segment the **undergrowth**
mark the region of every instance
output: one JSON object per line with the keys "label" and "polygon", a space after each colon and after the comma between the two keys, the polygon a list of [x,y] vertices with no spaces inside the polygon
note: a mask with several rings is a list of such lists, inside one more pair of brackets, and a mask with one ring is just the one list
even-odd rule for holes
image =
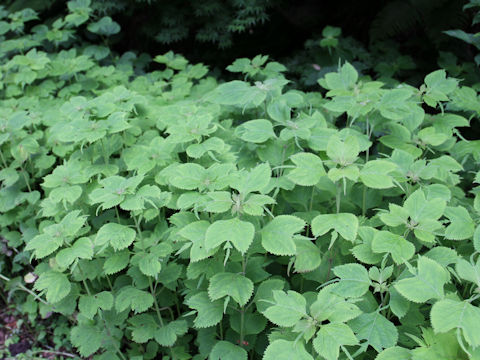
{"label": "undergrowth", "polygon": [[[318,92],[304,92],[293,88],[283,74],[287,68],[265,56],[237,60],[227,69],[244,79],[219,84],[203,64],[190,65],[186,59],[170,52],[153,59],[163,70],[145,72],[146,58],[129,53],[119,56],[108,49],[108,37],[121,30],[111,18],[92,19],[87,0],[69,1],[69,14],[50,25],[27,26],[37,15],[28,9],[15,13],[0,11],[1,108],[0,119],[0,233],[2,245],[0,267],[4,301],[16,304],[31,323],[50,316],[58,323],[55,348],[95,359],[345,359],[449,359],[479,359],[480,216],[479,175],[480,141],[464,139],[461,134],[480,113],[478,93],[441,69],[427,75],[420,87],[372,80],[346,61],[318,81]],[[102,46],[76,41],[76,28],[105,40]]]}

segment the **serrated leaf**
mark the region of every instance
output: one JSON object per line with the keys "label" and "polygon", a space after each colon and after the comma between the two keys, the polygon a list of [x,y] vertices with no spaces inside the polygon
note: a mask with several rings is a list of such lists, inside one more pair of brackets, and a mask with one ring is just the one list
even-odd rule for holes
{"label": "serrated leaf", "polygon": [[313,357],[306,351],[302,342],[300,341],[297,342],[280,339],[272,342],[268,345],[263,356],[263,360],[289,360],[293,359],[298,360],[313,360]]}
{"label": "serrated leaf", "polygon": [[184,320],[174,320],[163,326],[157,328],[154,333],[154,338],[156,342],[162,346],[170,347],[174,345],[177,340],[178,336],[184,335],[188,330],[188,323]]}
{"label": "serrated leaf", "polygon": [[376,360],[410,360],[411,358],[411,354],[409,349],[403,348],[398,346],[394,346],[386,349],[379,353],[375,359]]}
{"label": "serrated leaf", "polygon": [[119,313],[127,309],[131,308],[134,312],[139,313],[143,312],[147,310],[152,306],[154,301],[153,296],[149,293],[130,286],[125,286],[120,290],[116,296],[115,303],[115,308]]}
{"label": "serrated leaf", "polygon": [[195,309],[197,312],[197,316],[194,321],[194,326],[197,328],[204,328],[216,325],[222,320],[223,316],[223,301],[221,300],[211,301],[206,291],[197,294],[189,298],[186,303],[189,307]]}
{"label": "serrated leaf", "polygon": [[394,324],[378,312],[374,312],[370,313],[365,313],[361,315],[349,322],[350,327],[356,334],[358,339],[365,340],[367,344],[371,346],[378,352],[382,351],[382,350],[396,345],[398,338],[398,331]]}
{"label": "serrated leaf", "polygon": [[227,341],[218,341],[213,347],[209,356],[209,360],[247,360],[248,356],[246,350],[242,348]]}
{"label": "serrated leaf", "polygon": [[98,328],[92,325],[88,325],[79,325],[72,328],[70,332],[70,338],[72,343],[78,350],[81,355],[86,358],[93,354],[99,349],[102,344],[102,335]]}
{"label": "serrated leaf", "polygon": [[305,222],[301,219],[297,217],[289,215],[281,215],[276,217],[263,228],[261,232],[262,236],[262,247],[269,252],[276,255],[296,255],[296,246],[293,237],[294,234],[301,231],[305,227]]}
{"label": "serrated leaf", "polygon": [[78,305],[79,310],[81,314],[90,319],[94,319],[93,318],[99,309],[105,310],[109,310],[112,308],[114,300],[113,296],[110,292],[105,291],[92,295],[84,295],[80,297]]}
{"label": "serrated leaf", "polygon": [[215,275],[210,279],[210,283],[208,289],[208,295],[213,300],[217,300],[227,296],[232,297],[240,306],[244,306],[248,301],[252,295],[253,291],[253,284],[250,279],[240,274],[228,273],[220,273]]}
{"label": "serrated leaf", "polygon": [[237,217],[229,220],[219,220],[210,225],[207,230],[205,236],[205,245],[207,250],[213,249],[226,242],[230,243],[239,251],[243,254],[247,251],[253,240],[255,231],[253,224],[249,222],[240,220]]}
{"label": "serrated leaf", "polygon": [[129,263],[130,255],[128,251],[127,250],[123,250],[115,253],[111,256],[107,258],[105,262],[103,267],[105,274],[109,275],[114,274],[124,269]]}
{"label": "serrated leaf", "polygon": [[320,179],[325,173],[322,161],[317,155],[310,153],[298,153],[289,157],[296,166],[287,176],[290,180],[296,184],[303,186],[312,186],[318,183]]}
{"label": "serrated leaf", "polygon": [[264,315],[273,323],[280,326],[287,327],[293,326],[304,316],[306,316],[306,300],[302,295],[294,291],[285,292],[280,290],[273,290],[273,305],[269,307],[264,311]]}
{"label": "serrated leaf", "polygon": [[453,329],[460,329],[461,332],[468,344],[475,348],[480,345],[480,333],[478,330],[478,325],[480,322],[480,309],[467,301],[460,301],[449,299],[445,299],[435,303],[432,308],[430,317],[435,333],[445,333]]}
{"label": "serrated leaf", "polygon": [[328,360],[337,360],[339,355],[339,348],[343,345],[358,345],[358,340],[348,325],[341,323],[329,323],[321,326],[313,342],[313,346],[319,355]]}
{"label": "serrated leaf", "polygon": [[357,235],[358,227],[358,220],[356,216],[352,214],[348,213],[340,213],[338,214],[324,214],[316,216],[312,221],[312,232],[315,236],[319,236],[323,235],[332,229],[338,232],[345,239],[350,241],[354,241]]}
{"label": "serrated leaf", "polygon": [[367,186],[371,188],[378,189],[386,189],[394,186],[392,176],[388,174],[394,171],[397,167],[395,163],[385,160],[373,160],[366,163],[361,170],[359,176],[362,182]]}
{"label": "serrated leaf", "polygon": [[269,120],[261,119],[251,120],[243,123],[235,129],[235,134],[245,141],[255,143],[261,143],[266,141],[271,138],[275,138],[276,136],[273,130],[273,125]]}
{"label": "serrated leaf", "polygon": [[334,292],[342,296],[349,297],[360,297],[366,293],[371,285],[371,281],[369,277],[368,272],[362,264],[353,263],[336,266],[333,270],[334,274],[340,278],[340,281],[335,288]]}
{"label": "serrated leaf", "polygon": [[474,235],[475,228],[475,224],[467,210],[461,206],[454,207],[447,207],[445,211],[445,215],[450,221],[450,223],[445,230],[445,238],[453,240],[462,240],[470,238]]}
{"label": "serrated leaf", "polygon": [[116,223],[107,223],[100,228],[97,233],[95,240],[95,245],[101,246],[107,243],[111,245],[113,249],[117,250],[121,250],[126,248],[132,244],[135,238],[136,234],[135,230],[123,225]]}
{"label": "serrated leaf", "polygon": [[442,299],[444,296],[443,286],[449,281],[449,276],[445,269],[435,261],[425,257],[419,257],[417,265],[417,274],[412,277],[399,280],[394,286],[397,291],[408,300],[419,303],[423,303],[431,299]]}
{"label": "serrated leaf", "polygon": [[71,288],[71,284],[66,274],[61,273],[53,270],[49,270],[42,273],[34,284],[34,288],[39,291],[46,290],[46,298],[49,303],[56,303],[60,301],[66,297],[70,292]]}
{"label": "serrated leaf", "polygon": [[93,244],[90,239],[86,237],[82,237],[75,241],[75,242],[71,247],[60,250],[56,255],[56,260],[58,265],[64,268],[69,266],[77,259],[92,259],[93,255]]}
{"label": "serrated leaf", "polygon": [[319,267],[321,263],[321,253],[319,247],[313,242],[309,239],[295,238],[296,250],[295,262],[294,267],[296,272],[302,272],[300,273],[308,272],[312,271]]}
{"label": "serrated leaf", "polygon": [[408,260],[412,258],[415,253],[415,246],[401,236],[392,233],[387,231],[378,231],[375,235],[372,241],[371,247],[374,252],[379,253],[387,253],[391,254],[392,258],[396,264],[401,264]]}

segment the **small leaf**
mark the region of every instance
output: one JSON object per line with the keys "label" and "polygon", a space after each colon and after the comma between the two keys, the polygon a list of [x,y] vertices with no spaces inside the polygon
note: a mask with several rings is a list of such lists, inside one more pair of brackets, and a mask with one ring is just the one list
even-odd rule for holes
{"label": "small leaf", "polygon": [[187,299],[186,304],[191,308],[197,310],[197,316],[194,322],[194,327],[199,328],[204,328],[213,326],[217,324],[222,320],[223,314],[223,300],[211,301],[206,291],[197,294]]}
{"label": "small leaf", "polygon": [[401,236],[392,233],[387,231],[380,231],[375,234],[371,246],[372,250],[376,253],[390,253],[393,259],[396,264],[401,264],[413,257],[415,253],[415,246]]}
{"label": "small leaf", "polygon": [[305,223],[303,220],[297,217],[289,215],[281,215],[276,217],[262,229],[262,247],[269,252],[276,255],[296,255],[296,246],[293,237],[294,234],[303,230]]}
{"label": "small leaf", "polygon": [[304,186],[312,186],[318,183],[323,175],[325,175],[325,172],[322,161],[317,155],[310,153],[298,153],[289,157],[296,166],[287,176],[291,181],[299,185]]}
{"label": "small leaf", "polygon": [[208,295],[213,300],[217,300],[227,296],[232,297],[240,306],[244,306],[248,301],[252,295],[253,291],[253,284],[250,279],[240,274],[228,273],[220,273],[215,275],[210,279],[210,283],[208,289]]}
{"label": "small leaf", "polygon": [[444,291],[443,287],[449,280],[449,276],[446,270],[436,262],[426,257],[423,256],[418,258],[417,270],[417,274],[412,277],[399,280],[394,286],[397,291],[408,300],[419,303],[423,303],[431,299],[442,299],[444,296]]}
{"label": "small leaf", "polygon": [[280,290],[273,290],[273,305],[267,308],[264,314],[270,321],[279,326],[288,327],[294,326],[303,316],[306,316],[306,300],[302,295],[294,291],[289,291],[286,293]]}
{"label": "small leaf", "polygon": [[337,214],[324,214],[316,216],[312,221],[312,232],[315,236],[319,236],[323,235],[332,229],[338,232],[345,239],[353,242],[357,236],[358,226],[358,220],[356,216],[352,214],[348,213],[341,213]]}
{"label": "small leaf", "polygon": [[136,231],[126,226],[115,223],[107,223],[101,227],[98,231],[95,239],[95,243],[97,246],[101,246],[107,243],[111,245],[113,249],[117,250],[121,250],[126,248],[132,244],[136,235]]}
{"label": "small leaf", "polygon": [[337,360],[339,355],[339,348],[343,345],[358,345],[358,340],[348,325],[340,323],[329,323],[321,326],[313,342],[313,346],[319,355],[328,360]]}
{"label": "small leaf", "polygon": [[467,343],[474,348],[480,346],[480,333],[478,330],[478,325],[480,322],[480,309],[467,301],[461,301],[449,299],[445,299],[435,303],[432,308],[431,313],[431,322],[435,333],[445,333],[453,329],[460,329]]}
{"label": "small leaf", "polygon": [[398,338],[398,331],[394,324],[378,312],[373,312],[371,313],[365,313],[352,320],[349,324],[353,331],[357,334],[357,338],[361,340],[366,340],[366,343],[370,345],[378,352],[382,351],[382,350],[396,345]]}
{"label": "small leaf", "polygon": [[65,298],[70,292],[71,288],[71,284],[66,275],[62,273],[52,270],[48,270],[40,275],[34,285],[34,288],[39,291],[46,290],[46,298],[48,302],[52,303],[56,303]]}
{"label": "small leaf", "polygon": [[210,225],[206,231],[205,240],[205,245],[208,250],[215,248],[225,242],[230,242],[239,251],[243,254],[247,251],[254,238],[255,229],[252,223],[239,220],[237,217],[229,220],[219,220]]}
{"label": "small leaf", "polygon": [[248,355],[245,349],[242,348],[227,341],[218,341],[213,347],[211,351],[209,356],[209,360],[248,360]]}
{"label": "small leaf", "polygon": [[302,342],[300,341],[297,342],[280,339],[272,342],[268,346],[264,353],[263,360],[293,360],[291,359],[300,360],[313,360],[313,357],[306,351]]}
{"label": "small leaf", "polygon": [[338,284],[335,288],[334,292],[342,296],[349,297],[360,297],[366,293],[370,287],[371,283],[368,272],[363,265],[355,263],[345,264],[337,266],[333,269],[333,273],[340,278],[340,282]]}

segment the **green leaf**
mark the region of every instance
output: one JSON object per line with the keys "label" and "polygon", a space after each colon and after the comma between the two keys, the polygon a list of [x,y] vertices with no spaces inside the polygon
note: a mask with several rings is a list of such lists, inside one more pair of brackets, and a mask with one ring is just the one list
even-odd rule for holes
{"label": "green leaf", "polygon": [[213,300],[217,300],[227,296],[232,297],[240,306],[244,306],[248,301],[252,295],[253,291],[253,284],[250,279],[240,274],[228,273],[220,273],[215,275],[210,279],[210,283],[208,289],[208,295]]}
{"label": "green leaf", "polygon": [[355,136],[347,136],[344,141],[337,135],[332,135],[329,140],[327,146],[327,156],[333,161],[343,167],[350,165],[355,162],[357,158],[360,151],[358,141]]}
{"label": "green leaf", "polygon": [[328,360],[337,360],[339,355],[339,348],[343,345],[358,345],[358,340],[348,325],[340,323],[329,323],[321,326],[313,342],[313,346],[319,355]]}
{"label": "green leaf", "polygon": [[293,360],[291,359],[300,360],[313,360],[313,357],[306,351],[302,342],[300,341],[289,341],[280,339],[272,342],[267,347],[263,356],[263,360]]}
{"label": "green leaf", "polygon": [[124,269],[129,264],[130,256],[129,252],[127,250],[123,250],[115,253],[106,259],[106,260],[103,267],[105,274],[109,275],[114,274]]}
{"label": "green leaf", "polygon": [[295,262],[294,267],[296,272],[304,273],[312,271],[319,267],[321,263],[321,253],[319,247],[313,242],[307,238],[295,238],[296,251]]}
{"label": "green leaf", "polygon": [[358,73],[354,67],[350,63],[346,62],[339,70],[336,74],[332,72],[325,75],[325,80],[326,88],[330,90],[347,90],[354,86],[358,78]]}
{"label": "green leaf", "polygon": [[252,223],[239,220],[237,217],[229,220],[219,220],[210,225],[206,231],[205,240],[205,245],[207,250],[212,249],[226,242],[230,243],[239,251],[243,254],[247,251],[252,242],[254,237],[255,229]]}
{"label": "green leaf", "polygon": [[264,311],[264,315],[273,323],[279,326],[288,327],[294,326],[303,316],[306,316],[306,300],[302,295],[294,291],[285,292],[280,290],[273,290],[273,305],[269,307]]}
{"label": "green leaf", "polygon": [[296,255],[296,246],[293,237],[294,234],[303,230],[305,223],[302,219],[291,215],[281,215],[276,217],[263,228],[261,232],[262,236],[262,247],[269,252],[276,255]]}
{"label": "green leaf", "polygon": [[53,270],[49,270],[42,273],[37,280],[34,285],[34,289],[40,291],[46,291],[46,298],[49,303],[56,303],[60,301],[66,297],[70,292],[71,288],[71,284],[66,274],[61,273]]}
{"label": "green leaf", "polygon": [[154,338],[156,342],[162,346],[169,347],[173,346],[177,340],[178,336],[184,335],[188,330],[188,323],[184,320],[174,320],[163,326],[157,327],[154,333]]}
{"label": "green leaf", "polygon": [[266,99],[266,93],[256,86],[252,86],[247,83],[242,81],[235,80],[220,85],[209,94],[206,96],[206,100],[217,104],[226,105],[234,105],[242,107],[255,107],[261,104]]}
{"label": "green leaf", "polygon": [[398,338],[398,331],[394,324],[377,311],[375,312],[362,314],[356,318],[349,322],[350,327],[357,335],[358,339],[367,341],[364,344],[370,345],[378,352],[396,345]]}
{"label": "green leaf", "polygon": [[153,277],[157,276],[160,272],[161,268],[161,264],[157,255],[153,253],[149,253],[145,254],[142,254],[138,265],[140,270],[144,275]]}
{"label": "green leaf", "polygon": [[319,236],[323,235],[332,229],[338,232],[345,239],[353,242],[357,236],[358,226],[358,220],[356,216],[352,214],[348,213],[341,213],[337,214],[324,214],[316,216],[312,221],[312,232],[315,236]]}
{"label": "green leaf", "polygon": [[397,360],[401,359],[404,360],[409,360],[411,359],[411,355],[410,350],[401,347],[395,346],[386,349],[379,353],[375,359],[376,360]]}
{"label": "green leaf", "polygon": [[363,265],[355,263],[345,264],[337,266],[333,270],[334,274],[340,278],[340,282],[336,285],[334,292],[342,296],[349,297],[360,297],[366,293],[370,287],[371,283],[368,272]]}
{"label": "green leaf", "polygon": [[78,305],[79,310],[81,314],[90,319],[93,319],[99,309],[105,310],[109,310],[112,308],[114,299],[112,293],[105,291],[100,292],[94,295],[84,295],[80,297]]}
{"label": "green leaf", "polygon": [[235,134],[243,140],[248,142],[257,143],[262,143],[266,141],[271,138],[277,138],[274,132],[272,123],[269,120],[259,119],[257,120],[251,120],[244,123],[239,126],[235,129]]}
{"label": "green leaf", "polygon": [[399,280],[394,286],[397,291],[403,296],[409,300],[418,303],[423,303],[431,299],[442,299],[444,296],[444,292],[443,287],[449,280],[448,272],[440,265],[436,262],[426,257],[421,256],[418,259],[416,276]]}
{"label": "green leaf", "polygon": [[210,249],[212,250],[207,250],[205,244],[205,239],[207,230],[211,224],[204,220],[192,222],[181,229],[178,234],[183,237],[191,241],[192,245],[190,251],[190,261],[194,262],[202,260],[214,254],[218,250],[215,248]]}
{"label": "green leaf", "polygon": [[396,264],[402,264],[406,261],[412,258],[415,253],[415,246],[401,236],[392,233],[387,231],[378,231],[375,235],[371,244],[372,250],[376,253],[387,253],[391,254],[392,258]]}
{"label": "green leaf", "polygon": [[117,223],[107,223],[101,227],[98,231],[95,239],[95,243],[98,247],[106,244],[110,244],[114,250],[121,250],[126,248],[132,244],[136,235],[136,231],[124,225],[121,225]]}
{"label": "green leaf", "polygon": [[333,323],[337,323],[346,322],[356,317],[362,313],[356,305],[345,300],[345,298],[334,293],[335,289],[337,285],[332,285],[324,288],[319,292],[316,300],[310,307],[310,313],[317,322],[321,322],[328,320]]}
{"label": "green leaf", "polygon": [[92,259],[93,255],[93,244],[91,240],[86,237],[82,237],[77,240],[71,247],[60,250],[56,255],[56,261],[58,265],[64,268],[68,267],[77,259]]}
{"label": "green leaf", "polygon": [[231,187],[239,191],[239,193],[246,195],[246,194],[257,191],[261,192],[267,187],[270,182],[271,176],[271,169],[268,163],[258,164],[255,168],[250,169],[248,172],[244,170],[238,172],[232,180],[230,184]]}
{"label": "green leaf", "polygon": [[458,275],[463,279],[473,283],[480,287],[480,260],[478,257],[476,264],[468,262],[464,259],[459,259],[456,265],[456,270]]}
{"label": "green leaf", "polygon": [[364,184],[368,187],[378,189],[384,189],[389,188],[394,186],[393,182],[393,178],[389,174],[394,171],[397,167],[397,165],[389,161],[385,160],[373,160],[366,163],[363,167],[360,172],[360,178]]}
{"label": "green leaf", "polygon": [[480,309],[467,301],[461,301],[449,299],[445,299],[435,303],[432,308],[430,317],[435,333],[445,333],[453,329],[459,329],[468,344],[474,348],[480,346],[480,333],[478,330],[478,325],[480,322]]}
{"label": "green leaf", "polygon": [[320,179],[325,173],[322,161],[317,155],[310,153],[298,153],[289,157],[296,166],[292,171],[290,171],[287,177],[296,184],[303,186],[312,186],[318,183]]}
{"label": "green leaf", "polygon": [[209,297],[206,291],[197,294],[187,299],[186,304],[197,311],[197,316],[194,321],[194,327],[199,328],[204,328],[216,325],[222,320],[223,314],[223,301],[217,300],[212,302]]}
{"label": "green leaf", "polygon": [[218,341],[213,347],[209,356],[209,360],[248,360],[248,355],[245,349],[242,348],[227,341]]}
{"label": "green leaf", "polygon": [[134,312],[139,313],[143,312],[147,310],[152,306],[154,301],[153,296],[149,292],[143,291],[131,286],[123,286],[120,290],[116,296],[115,303],[115,308],[119,313],[127,309],[131,308]]}
{"label": "green leaf", "polygon": [[108,36],[116,34],[120,32],[120,25],[114,21],[108,16],[104,16],[106,17],[102,17],[99,21],[91,23],[87,27],[89,31],[100,35]]}
{"label": "green leaf", "polygon": [[475,224],[471,217],[469,213],[464,207],[460,206],[454,207],[447,207],[445,211],[445,215],[450,221],[450,223],[445,230],[445,238],[453,240],[462,240],[470,238],[474,235],[475,228]]}
{"label": "green leaf", "polygon": [[81,356],[86,358],[95,353],[99,349],[102,344],[103,337],[101,333],[98,328],[92,325],[88,325],[79,325],[72,328],[70,332],[70,338],[72,343],[78,350]]}

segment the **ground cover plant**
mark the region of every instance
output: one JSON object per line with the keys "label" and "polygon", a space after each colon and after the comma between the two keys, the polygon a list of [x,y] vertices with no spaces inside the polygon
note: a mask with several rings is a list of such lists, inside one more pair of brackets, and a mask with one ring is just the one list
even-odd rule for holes
{"label": "ground cover plant", "polygon": [[[204,64],[190,64],[184,57],[171,52],[152,58],[157,70],[148,71],[149,57],[127,53],[120,56],[109,50],[108,38],[121,30],[110,17],[95,17],[87,0],[69,1],[67,14],[51,24],[28,25],[37,18],[31,9],[13,13],[0,9],[0,164],[0,274],[2,307],[17,306],[32,334],[20,347],[11,333],[0,349],[2,357],[122,359],[306,359],[412,359],[480,359],[479,303],[480,275],[480,195],[480,140],[467,140],[462,136],[480,115],[478,92],[440,69],[425,76],[420,87],[372,80],[346,61],[319,80],[316,92],[296,90],[284,75],[287,68],[265,56],[238,59],[226,69],[239,78],[224,83],[211,76]],[[76,31],[86,31],[92,43],[77,40]],[[1,312],[2,323],[13,322]]]}

